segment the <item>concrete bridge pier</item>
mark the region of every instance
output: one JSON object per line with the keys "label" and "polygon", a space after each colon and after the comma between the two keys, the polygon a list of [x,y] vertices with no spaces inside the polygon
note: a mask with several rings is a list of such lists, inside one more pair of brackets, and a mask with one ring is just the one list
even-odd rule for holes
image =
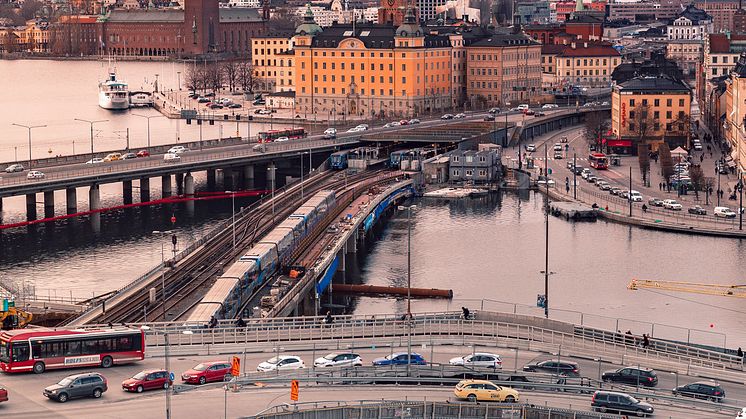
{"label": "concrete bridge pier", "polygon": [[357,251],[357,246],[358,234],[357,229],[350,237],[347,242],[345,246],[347,253],[356,253]]}
{"label": "concrete bridge pier", "polygon": [[255,187],[254,175],[255,175],[254,165],[249,165],[244,167],[243,174],[243,181],[244,189],[254,189]]}
{"label": "concrete bridge pier", "polygon": [[33,221],[37,219],[36,197],[36,193],[26,194],[26,199],[27,221]]}
{"label": "concrete bridge pier", "polygon": [[150,179],[146,177],[140,179],[140,200],[141,202],[145,202],[150,201]]}
{"label": "concrete bridge pier", "polygon": [[67,214],[73,214],[77,212],[77,188],[66,188],[66,206]]}
{"label": "concrete bridge pier", "polygon": [[177,173],[175,176],[176,190],[177,195],[183,195],[184,193],[183,186],[184,188],[184,174],[182,173]]}
{"label": "concrete bridge pier", "polygon": [[216,187],[216,169],[208,169],[206,172],[207,182],[207,186],[209,191],[214,191]]}
{"label": "concrete bridge pier", "polygon": [[172,194],[172,189],[171,176],[169,175],[164,175],[161,177],[162,189],[162,198],[166,198],[171,196]]}
{"label": "concrete bridge pier", "polygon": [[[92,184],[89,190],[89,210],[93,211],[101,208],[100,197],[100,190],[98,184]],[[95,212],[90,215],[91,220],[93,229],[96,232],[100,231],[100,212]]]}
{"label": "concrete bridge pier", "polygon": [[[187,173],[184,179],[184,193],[186,198],[193,198],[195,193],[194,184],[194,180],[191,173]],[[195,204],[194,200],[189,200],[185,202],[187,211],[190,216],[194,214]]]}
{"label": "concrete bridge pier", "polygon": [[123,190],[123,204],[127,205],[133,203],[133,193],[132,180],[124,180],[122,184]]}
{"label": "concrete bridge pier", "polygon": [[54,217],[55,213],[54,204],[54,191],[44,191],[44,218],[50,218]]}

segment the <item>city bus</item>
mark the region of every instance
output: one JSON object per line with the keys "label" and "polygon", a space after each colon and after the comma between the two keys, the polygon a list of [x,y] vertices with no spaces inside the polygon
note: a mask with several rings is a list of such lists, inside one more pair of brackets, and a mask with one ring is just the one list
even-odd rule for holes
{"label": "city bus", "polygon": [[275,141],[278,138],[283,137],[287,137],[290,139],[299,139],[308,136],[304,128],[290,128],[292,129],[272,130],[265,132],[259,132],[258,135],[259,142],[263,143]]}
{"label": "city bus", "polygon": [[120,327],[111,329],[93,330],[57,330],[46,328],[16,329],[0,333],[0,370],[6,373],[29,372],[40,374],[49,369],[100,366],[106,368],[116,364],[121,364],[144,360],[145,336],[142,330]]}
{"label": "city bus", "polygon": [[605,154],[601,153],[590,153],[588,159],[589,165],[594,168],[600,170],[608,169],[608,158]]}

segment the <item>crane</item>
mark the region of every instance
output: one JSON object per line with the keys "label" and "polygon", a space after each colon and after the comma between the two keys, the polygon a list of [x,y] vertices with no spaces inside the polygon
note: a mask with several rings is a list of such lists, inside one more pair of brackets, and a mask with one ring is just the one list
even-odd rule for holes
{"label": "crane", "polygon": [[32,322],[33,317],[32,313],[19,309],[15,307],[15,302],[5,299],[0,301],[0,330],[7,330],[25,327]]}
{"label": "crane", "polygon": [[672,291],[721,296],[740,298],[746,298],[746,285],[731,285],[711,284],[695,283],[680,281],[650,280],[643,279],[632,279],[627,288],[631,290],[648,289],[653,289],[665,291]]}

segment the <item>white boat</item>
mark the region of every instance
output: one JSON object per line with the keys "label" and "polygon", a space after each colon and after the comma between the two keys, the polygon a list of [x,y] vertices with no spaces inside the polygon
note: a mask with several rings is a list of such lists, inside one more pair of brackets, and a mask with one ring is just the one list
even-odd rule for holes
{"label": "white boat", "polygon": [[151,92],[141,91],[131,91],[130,94],[130,107],[144,107],[153,106],[153,96]]}
{"label": "white boat", "polygon": [[127,83],[117,80],[115,71],[110,71],[107,80],[103,81],[99,85],[99,106],[105,109],[114,110],[119,110],[128,109],[130,106],[129,92]]}

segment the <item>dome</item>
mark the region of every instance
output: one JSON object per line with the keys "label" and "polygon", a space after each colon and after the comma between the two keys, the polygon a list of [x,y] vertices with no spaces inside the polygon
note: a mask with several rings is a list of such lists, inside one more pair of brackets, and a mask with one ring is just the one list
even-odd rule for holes
{"label": "dome", "polygon": [[322,32],[321,27],[315,22],[313,12],[309,4],[308,3],[307,8],[303,18],[303,22],[295,31],[296,35],[309,35],[313,36],[317,34]]}
{"label": "dome", "polygon": [[404,19],[404,23],[397,28],[396,33],[396,37],[418,37],[423,35],[422,29],[417,22],[413,10],[409,8],[406,15]]}

